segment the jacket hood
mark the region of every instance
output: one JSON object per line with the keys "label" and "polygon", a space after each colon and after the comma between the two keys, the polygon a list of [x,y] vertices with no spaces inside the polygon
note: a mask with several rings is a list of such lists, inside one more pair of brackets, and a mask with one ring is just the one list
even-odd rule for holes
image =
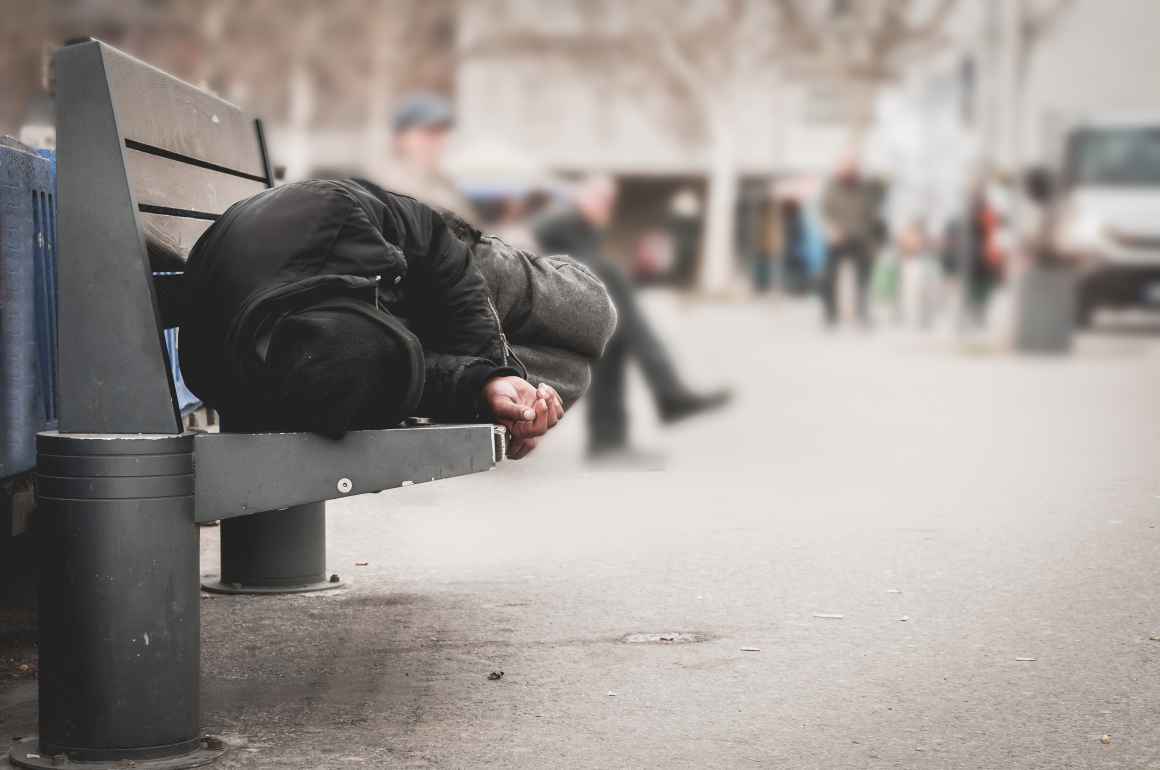
{"label": "jacket hood", "polygon": [[[406,257],[397,246],[385,240],[382,230],[383,205],[357,184],[336,181],[316,180],[271,189],[232,205],[202,236],[191,251],[185,279],[187,319],[182,326],[182,367],[189,385],[204,400],[217,406],[232,400],[232,393],[262,372],[257,350],[261,336],[281,317],[336,298],[350,298],[377,314],[379,326],[392,333],[405,328],[376,307],[378,286],[400,283],[408,271]],[[227,372],[214,363],[225,353]]]}
{"label": "jacket hood", "polygon": [[417,408],[423,393],[425,360],[420,342],[400,320],[361,300],[339,297],[320,301],[279,317],[270,330],[257,336],[249,381],[269,396],[264,411],[272,412],[271,423],[283,429],[307,430],[336,436],[352,428],[392,427]]}

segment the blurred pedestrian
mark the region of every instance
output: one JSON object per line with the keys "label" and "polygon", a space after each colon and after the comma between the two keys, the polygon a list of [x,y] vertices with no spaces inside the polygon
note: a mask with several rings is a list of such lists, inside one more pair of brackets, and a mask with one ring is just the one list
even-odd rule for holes
{"label": "blurred pedestrian", "polygon": [[1006,259],[1004,224],[1001,208],[996,201],[997,194],[985,179],[979,179],[973,186],[967,212],[968,220],[965,281],[968,317],[974,325],[981,326],[985,323],[987,310],[994,290],[1000,284]]}
{"label": "blurred pedestrian", "polygon": [[752,262],[752,280],[753,290],[758,294],[765,294],[774,288],[784,288],[787,269],[785,254],[786,227],[781,211],[783,205],[771,191],[769,197],[764,200],[757,212],[758,234],[753,245]]}
{"label": "blurred pedestrian", "polygon": [[816,218],[816,212],[796,195],[789,195],[780,201],[778,209],[780,215],[782,236],[781,240],[782,288],[789,294],[803,295],[815,290],[819,277],[823,275],[826,262],[825,239]]}
{"label": "blurred pedestrian", "polygon": [[455,121],[453,108],[449,101],[440,95],[428,92],[419,92],[407,96],[393,114],[391,145],[387,160],[376,182],[386,189],[412,196],[429,205],[450,211],[470,222],[480,221],[475,208],[445,173],[444,166],[449,138]]}
{"label": "blurred pedestrian", "polygon": [[829,183],[823,197],[822,210],[827,233],[828,257],[821,288],[826,324],[834,325],[838,317],[836,291],[839,269],[844,262],[849,261],[855,270],[857,289],[856,305],[858,319],[865,325],[869,324],[868,294],[876,244],[880,236],[879,231],[878,208],[880,193],[876,186],[863,178],[857,160],[849,157],[842,165],[834,179]]}
{"label": "blurred pedestrian", "polygon": [[674,262],[671,273],[672,283],[677,286],[688,287],[693,283],[696,271],[697,255],[702,235],[702,223],[703,219],[700,198],[693,189],[686,187],[679,190],[670,200],[670,214],[668,228],[673,239],[674,249]]}
{"label": "blurred pedestrian", "polygon": [[595,176],[580,184],[573,203],[540,219],[535,231],[543,254],[566,254],[589,266],[603,281],[616,307],[618,318],[617,328],[594,369],[588,404],[589,456],[596,458],[628,455],[628,418],[626,402],[626,366],[630,355],[639,362],[662,419],[670,423],[725,405],[731,395],[724,389],[701,394],[687,387],[677,373],[668,352],[643,313],[628,275],[607,256],[605,249],[605,232],[612,219],[618,193],[616,181],[606,176]]}
{"label": "blurred pedestrian", "polygon": [[925,221],[920,217],[915,217],[900,232],[894,245],[900,262],[899,288],[896,309],[901,320],[920,329],[929,329],[933,323],[938,304],[941,298],[938,258],[932,239],[928,236]]}

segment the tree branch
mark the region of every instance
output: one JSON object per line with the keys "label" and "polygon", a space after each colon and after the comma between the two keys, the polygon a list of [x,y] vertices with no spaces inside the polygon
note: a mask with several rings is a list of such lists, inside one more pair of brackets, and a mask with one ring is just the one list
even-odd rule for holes
{"label": "tree branch", "polygon": [[[958,7],[958,0],[941,0],[940,4],[936,7],[927,21],[912,28],[909,32],[910,37],[917,40],[928,39],[941,35],[951,14]],[[1064,0],[1065,3],[1071,0]]]}
{"label": "tree branch", "polygon": [[780,19],[785,28],[785,33],[784,37],[798,40],[802,50],[816,51],[821,48],[822,35],[817,27],[808,16],[797,0],[774,0],[774,5],[779,12]]}

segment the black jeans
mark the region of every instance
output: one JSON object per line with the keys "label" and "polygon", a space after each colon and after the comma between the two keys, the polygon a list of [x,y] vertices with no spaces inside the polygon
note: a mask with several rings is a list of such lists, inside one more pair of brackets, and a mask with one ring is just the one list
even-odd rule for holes
{"label": "black jeans", "polygon": [[629,357],[633,357],[638,361],[655,400],[661,402],[678,394],[683,389],[668,352],[643,314],[630,279],[620,267],[605,259],[585,261],[602,279],[618,313],[617,327],[601,358],[593,368],[592,384],[589,391],[587,416],[590,449],[596,451],[626,446],[628,434],[628,417],[626,405],[626,370]]}
{"label": "black jeans", "polygon": [[831,325],[837,321],[837,309],[836,286],[839,269],[843,260],[850,260],[855,267],[857,288],[857,316],[863,322],[869,321],[868,302],[869,287],[873,260],[871,250],[859,241],[841,244],[831,244],[824,274],[822,279],[821,290],[826,322]]}

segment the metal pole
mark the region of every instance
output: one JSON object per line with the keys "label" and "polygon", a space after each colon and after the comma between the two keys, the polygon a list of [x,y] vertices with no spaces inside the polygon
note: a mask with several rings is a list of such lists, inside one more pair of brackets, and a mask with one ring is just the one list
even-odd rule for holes
{"label": "metal pole", "polygon": [[38,435],[39,510],[35,522],[41,568],[39,603],[39,737],[18,742],[9,754],[16,766],[35,768],[62,767],[73,761],[103,765],[130,762],[137,767],[185,768],[208,764],[223,753],[219,742],[208,742],[201,736],[199,711],[200,599],[198,588],[198,536],[194,521],[193,435],[76,435],[45,433]]}
{"label": "metal pole", "polygon": [[265,594],[298,593],[337,588],[343,586],[336,576],[326,577],[325,503],[320,502],[222,520],[221,526],[221,581],[202,586],[208,591],[225,593],[261,593]]}

